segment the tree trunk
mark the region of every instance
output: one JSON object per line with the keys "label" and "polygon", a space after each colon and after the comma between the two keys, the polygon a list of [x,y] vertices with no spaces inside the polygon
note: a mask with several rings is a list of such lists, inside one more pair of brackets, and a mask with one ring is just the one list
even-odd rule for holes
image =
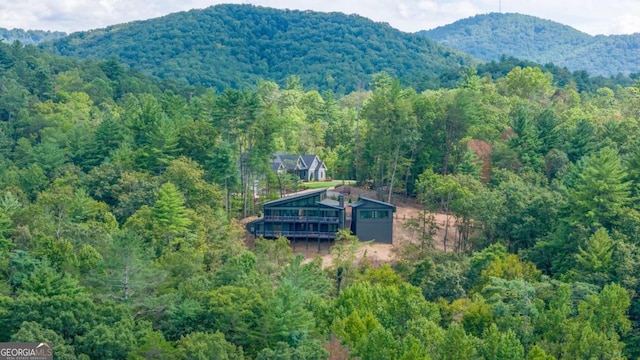
{"label": "tree trunk", "polygon": [[383,177],[384,171],[384,162],[378,156],[379,167],[380,165],[379,176],[379,180],[377,184],[377,190],[376,188],[377,198],[378,200],[383,201],[383,188],[384,180],[383,182],[384,176]]}
{"label": "tree trunk", "polygon": [[225,177],[225,207],[227,218],[227,220],[230,220],[230,195],[228,181],[228,177],[229,176]]}
{"label": "tree trunk", "polygon": [[447,250],[447,240],[450,217],[450,216],[447,210],[446,215],[445,230],[443,240],[443,247],[445,253]]}
{"label": "tree trunk", "polygon": [[406,201],[408,198],[408,190],[409,184],[411,177],[412,165],[416,155],[416,151],[415,146],[412,150],[410,159],[405,176],[404,187],[404,200]]}
{"label": "tree trunk", "polygon": [[389,190],[387,202],[391,204],[391,199],[394,181],[395,181],[395,176],[397,168],[398,161],[399,155],[400,147],[399,143],[396,148],[394,160],[393,169],[389,185]]}
{"label": "tree trunk", "polygon": [[126,264],[125,265],[124,273],[123,290],[123,296],[125,301],[128,300],[129,296],[130,296],[129,291],[129,276],[130,270],[129,263],[128,263]]}
{"label": "tree trunk", "polygon": [[278,180],[278,184],[280,195],[280,197],[283,197],[284,195],[284,191],[282,179],[282,175],[278,173],[275,174],[277,174],[276,176]]}
{"label": "tree trunk", "polygon": [[58,209],[57,220],[56,239],[60,241],[62,229],[62,221],[64,212],[64,208],[62,207],[61,207]]}
{"label": "tree trunk", "polygon": [[451,201],[452,194],[450,191],[447,195],[447,198],[446,203],[443,204],[444,209],[446,213],[446,219],[444,236],[443,243],[444,250],[446,253],[446,246],[448,234],[450,219],[451,215],[449,209],[449,205]]}

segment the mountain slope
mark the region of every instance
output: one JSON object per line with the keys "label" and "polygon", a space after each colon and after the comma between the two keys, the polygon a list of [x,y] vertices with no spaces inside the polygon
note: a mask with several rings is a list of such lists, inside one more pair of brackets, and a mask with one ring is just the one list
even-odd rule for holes
{"label": "mountain slope", "polygon": [[3,28],[0,28],[0,41],[7,43],[11,43],[15,41],[19,41],[23,44],[28,45],[37,44],[44,41],[58,39],[63,37],[67,35],[67,34],[63,32],[53,31],[33,30],[13,29],[11,30]]}
{"label": "mountain slope", "polygon": [[594,75],[615,75],[619,73],[627,74],[640,71],[640,64],[637,60],[640,55],[640,34],[604,36],[592,36],[556,22],[522,14],[513,14],[491,13],[492,14],[478,15],[427,31],[422,31],[418,34],[465,52],[486,61],[497,60],[503,55],[530,60],[543,64],[550,63],[574,70],[585,70]]}
{"label": "mountain slope", "polygon": [[289,75],[299,75],[304,85],[343,92],[363,87],[369,82],[371,74],[385,71],[418,88],[425,87],[442,72],[457,72],[460,66],[476,62],[470,57],[442,46],[422,36],[402,32],[382,23],[376,23],[360,16],[306,11],[279,10],[249,5],[219,5],[205,9],[171,14],[160,18],[117,25],[103,29],[76,33],[62,39],[46,44],[46,48],[59,54],[85,58],[107,58],[115,56],[132,66],[159,77],[183,80],[189,83],[220,88],[253,85],[259,77],[283,83]]}

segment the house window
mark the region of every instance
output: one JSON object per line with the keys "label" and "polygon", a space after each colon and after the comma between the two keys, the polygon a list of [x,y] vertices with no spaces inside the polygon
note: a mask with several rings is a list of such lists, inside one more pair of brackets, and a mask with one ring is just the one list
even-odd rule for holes
{"label": "house window", "polygon": [[360,218],[363,219],[382,218],[380,219],[388,218],[389,216],[389,212],[387,211],[366,210],[365,210],[364,210],[360,212]]}

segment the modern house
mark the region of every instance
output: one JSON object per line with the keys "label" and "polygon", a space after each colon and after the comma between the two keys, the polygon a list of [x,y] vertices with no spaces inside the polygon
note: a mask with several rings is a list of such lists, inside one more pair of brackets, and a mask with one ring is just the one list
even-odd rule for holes
{"label": "modern house", "polygon": [[350,204],[352,210],[351,217],[352,219],[350,227],[352,233],[356,235],[361,241],[371,241],[391,244],[393,237],[393,214],[396,210],[395,206],[388,203],[367,198],[361,197],[354,203]]}
{"label": "modern house", "polygon": [[327,168],[324,162],[320,160],[317,155],[298,155],[277,153],[272,155],[272,169],[279,174],[288,173],[297,175],[302,181],[324,181],[326,178]]}
{"label": "modern house", "polygon": [[[338,230],[348,228],[361,240],[366,241],[371,240],[384,243],[392,243],[393,213],[396,209],[393,205],[374,200],[363,198],[352,204],[345,204],[343,195],[323,189],[307,191],[265,203],[263,207],[263,217],[247,224],[247,230],[256,237],[262,237],[272,239],[282,236],[292,241],[317,241],[319,245],[322,240],[335,240]],[[349,224],[345,211],[347,206],[351,206],[353,215]]]}

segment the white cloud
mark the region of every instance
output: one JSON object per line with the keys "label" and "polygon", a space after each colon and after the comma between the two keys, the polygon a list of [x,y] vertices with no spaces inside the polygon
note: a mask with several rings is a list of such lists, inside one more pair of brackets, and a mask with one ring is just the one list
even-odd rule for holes
{"label": "white cloud", "polygon": [[399,29],[412,32],[448,24],[457,20],[481,13],[496,12],[501,4],[502,12],[516,12],[540,17],[562,23],[591,34],[603,34],[640,32],[640,0],[628,0],[605,1],[597,0],[540,0],[536,1],[508,0],[322,0],[184,0],[180,1],[170,0],[0,0],[0,27],[11,28],[58,30],[69,32],[103,27],[114,24],[157,17],[174,12],[206,7],[220,3],[249,3],[269,7],[324,11],[338,11],[350,14],[356,13],[376,21],[387,22]]}
{"label": "white cloud", "polygon": [[635,14],[627,14],[616,17],[612,23],[609,23],[608,29],[604,32],[610,33],[627,34],[636,32],[640,32],[640,26],[639,28],[640,20],[640,14],[636,12]]}

